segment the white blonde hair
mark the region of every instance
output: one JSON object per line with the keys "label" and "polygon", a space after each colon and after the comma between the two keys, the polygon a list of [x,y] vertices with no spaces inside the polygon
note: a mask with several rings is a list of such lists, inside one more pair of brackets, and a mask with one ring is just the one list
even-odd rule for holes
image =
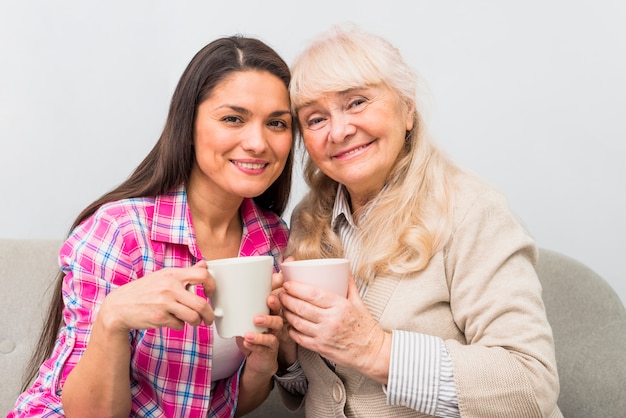
{"label": "white blonde hair", "polygon": [[[394,92],[400,100],[414,109],[414,128],[407,133],[404,151],[396,161],[383,190],[369,202],[359,223],[361,250],[356,260],[352,260],[353,270],[359,279],[369,281],[382,274],[391,273],[398,275],[410,274],[425,268],[433,254],[444,245],[450,233],[452,198],[448,177],[457,170],[456,166],[435,146],[427,134],[416,101],[417,75],[406,63],[397,49],[383,38],[361,30],[354,26],[336,27],[324,33],[299,55],[293,64],[290,91],[293,110],[296,115],[300,107],[324,93],[345,91],[349,89],[384,84]],[[292,230],[288,252],[298,259],[339,256],[343,254],[341,244],[329,225],[338,184],[321,171],[308,157],[305,168],[305,179],[311,190],[294,211],[291,224]]]}

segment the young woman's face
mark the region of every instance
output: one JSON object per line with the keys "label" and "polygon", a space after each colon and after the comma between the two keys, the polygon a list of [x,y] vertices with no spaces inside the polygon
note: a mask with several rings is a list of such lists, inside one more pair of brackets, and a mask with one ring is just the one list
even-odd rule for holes
{"label": "young woman's face", "polygon": [[304,143],[311,158],[324,173],[347,188],[353,201],[357,200],[366,201],[379,192],[386,182],[391,169],[399,154],[403,150],[406,133],[413,125],[412,109],[402,103],[390,88],[384,85],[376,85],[347,91],[326,93],[307,103],[298,110],[298,119],[301,126]]}
{"label": "young woman's face", "polygon": [[207,99],[199,104],[195,122],[194,137],[196,163],[192,172],[193,183],[214,194],[219,194],[226,198],[231,197],[241,198],[259,196],[281,175],[292,145],[292,119],[288,91],[282,80],[268,72],[262,71],[240,71],[232,74],[218,84]]}

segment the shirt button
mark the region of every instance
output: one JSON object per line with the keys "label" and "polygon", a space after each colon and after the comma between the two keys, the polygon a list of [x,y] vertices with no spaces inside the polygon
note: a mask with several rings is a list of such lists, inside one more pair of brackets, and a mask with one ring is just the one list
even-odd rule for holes
{"label": "shirt button", "polygon": [[333,383],[332,394],[333,400],[337,403],[341,403],[344,399],[344,389],[342,384],[338,382]]}

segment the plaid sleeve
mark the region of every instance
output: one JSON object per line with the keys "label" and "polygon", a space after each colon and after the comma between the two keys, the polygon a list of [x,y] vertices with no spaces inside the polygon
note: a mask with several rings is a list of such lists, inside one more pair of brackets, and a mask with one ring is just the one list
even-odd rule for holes
{"label": "plaid sleeve", "polygon": [[211,392],[211,399],[208,416],[211,418],[229,418],[234,416],[237,406],[239,382],[245,361],[244,361],[236,374],[229,378],[217,381]]}
{"label": "plaid sleeve", "polygon": [[123,239],[120,228],[112,218],[103,215],[93,217],[75,229],[61,249],[60,254],[61,267],[65,274],[63,285],[63,295],[65,306],[63,313],[66,326],[63,331],[72,347],[66,358],[56,364],[60,387],[85,351],[95,317],[106,296],[114,289],[134,278],[132,264],[123,253]]}

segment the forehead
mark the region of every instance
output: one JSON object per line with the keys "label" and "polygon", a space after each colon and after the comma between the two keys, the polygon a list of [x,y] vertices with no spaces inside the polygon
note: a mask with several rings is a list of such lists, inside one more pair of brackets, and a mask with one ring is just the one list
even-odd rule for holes
{"label": "forehead", "polygon": [[250,70],[248,71],[237,71],[230,74],[220,81],[214,88],[206,100],[211,101],[218,101],[225,100],[229,102],[264,102],[268,104],[275,104],[278,102],[283,106],[289,106],[289,97],[287,87],[281,79],[268,71]]}
{"label": "forehead", "polygon": [[332,91],[320,92],[302,100],[300,105],[295,109],[298,111],[302,109],[318,106],[325,104],[341,102],[348,100],[356,96],[363,96],[368,99],[372,99],[379,98],[388,94],[392,96],[393,92],[389,87],[382,83],[362,86],[358,87],[353,87],[339,91]]}
{"label": "forehead", "polygon": [[240,114],[245,114],[249,117],[260,118],[291,118],[291,111],[288,91],[283,81],[278,77],[269,72],[253,70],[255,71],[238,71],[222,79],[213,89],[209,95],[198,103],[197,108],[196,123],[200,123],[208,118],[220,118],[233,112]]}
{"label": "forehead", "polygon": [[256,70],[251,70],[233,71],[220,80],[214,87],[213,91],[224,89],[262,87],[254,85],[263,79],[263,83],[258,84],[268,84],[274,88],[278,86],[281,89],[288,90],[282,79],[268,71],[260,70]]}

